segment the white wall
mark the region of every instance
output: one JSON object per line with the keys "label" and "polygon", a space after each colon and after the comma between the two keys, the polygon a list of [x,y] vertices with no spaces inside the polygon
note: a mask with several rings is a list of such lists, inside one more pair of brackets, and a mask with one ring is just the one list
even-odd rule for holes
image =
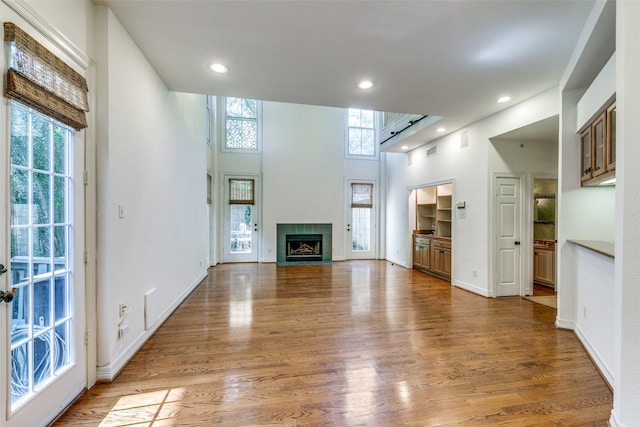
{"label": "white wall", "polygon": [[[205,276],[207,264],[206,207],[206,181],[205,96],[170,93],[112,13],[103,7],[98,7],[97,19],[98,37],[98,75],[102,95],[98,101],[98,120],[101,124],[98,139],[98,183],[99,205],[98,310],[99,336],[98,351],[98,378],[112,378],[161,322]],[[129,325],[129,332],[121,340],[118,335],[119,314],[118,307],[122,302],[128,306],[129,313],[123,323]],[[145,308],[145,294],[155,288],[155,297]],[[119,206],[124,207],[124,218],[119,216]],[[145,330],[145,309],[148,322]]]}
{"label": "white wall", "polygon": [[[347,181],[351,179],[373,181],[379,184],[379,161],[345,159],[346,109],[264,101],[262,105],[262,154],[238,154],[230,152],[217,152],[219,217],[222,218],[224,187],[222,177],[226,174],[255,174],[261,176],[261,221],[262,239],[259,251],[259,262],[276,262],[277,238],[276,227],[277,223],[332,223],[333,261],[345,260],[346,202],[345,198]],[[217,231],[221,234],[221,223]]]}
{"label": "white wall", "polygon": [[[525,156],[521,152],[508,154],[506,162],[503,154],[511,150],[519,151],[519,145],[515,148],[509,146],[499,151],[491,144],[491,138],[558,114],[557,91],[551,90],[471,125],[461,131],[453,133],[405,155],[387,154],[387,247],[388,258],[402,265],[407,265],[410,258],[410,230],[407,226],[408,198],[408,188],[454,180],[453,201],[466,201],[465,218],[459,218],[456,212],[452,228],[452,284],[485,296],[491,296],[490,274],[491,256],[489,238],[491,173],[496,172],[509,172],[515,168],[508,164],[516,164],[515,169],[528,172],[548,172],[554,164],[553,159],[549,165],[542,166],[546,145],[526,144]],[[437,155],[427,158],[426,149],[437,145]],[[461,134],[463,130],[467,132],[468,146],[461,147]],[[408,167],[407,155],[413,156]]]}

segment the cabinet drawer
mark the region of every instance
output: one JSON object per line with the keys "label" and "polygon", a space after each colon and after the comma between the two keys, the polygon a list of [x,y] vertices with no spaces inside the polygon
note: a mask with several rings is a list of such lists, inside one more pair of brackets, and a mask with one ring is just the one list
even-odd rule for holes
{"label": "cabinet drawer", "polygon": [[434,239],[433,239],[431,244],[433,248],[438,249],[451,249],[451,243],[446,241],[442,241]]}

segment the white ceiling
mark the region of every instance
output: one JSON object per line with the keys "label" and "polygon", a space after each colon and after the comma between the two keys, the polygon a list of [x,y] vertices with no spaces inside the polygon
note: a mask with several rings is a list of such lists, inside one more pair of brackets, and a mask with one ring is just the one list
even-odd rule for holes
{"label": "white ceiling", "polygon": [[[421,132],[419,138],[413,138],[413,147],[442,136],[434,131],[436,127],[444,126],[451,132],[558,85],[595,0],[489,0],[357,1],[304,0],[292,1],[261,0],[229,1],[199,0],[105,0],[98,2],[108,5],[171,90],[197,93],[255,98],[264,100],[341,107],[356,107],[385,111],[443,116],[440,121]],[[208,68],[212,62],[222,62],[230,69],[226,75],[215,74]],[[359,79],[370,78],[375,84],[373,89],[364,92],[356,87]],[[495,99],[508,93],[513,100],[505,104],[496,104]]]}

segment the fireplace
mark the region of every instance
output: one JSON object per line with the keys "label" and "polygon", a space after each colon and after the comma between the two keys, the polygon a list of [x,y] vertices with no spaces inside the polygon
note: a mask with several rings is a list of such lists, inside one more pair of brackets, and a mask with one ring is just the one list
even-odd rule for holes
{"label": "fireplace", "polygon": [[286,242],[286,262],[305,261],[322,261],[322,234],[288,234],[285,236]]}
{"label": "fireplace", "polygon": [[318,264],[330,264],[332,261],[332,224],[322,224],[296,223],[294,224],[277,224],[277,263],[282,266],[293,265]]}

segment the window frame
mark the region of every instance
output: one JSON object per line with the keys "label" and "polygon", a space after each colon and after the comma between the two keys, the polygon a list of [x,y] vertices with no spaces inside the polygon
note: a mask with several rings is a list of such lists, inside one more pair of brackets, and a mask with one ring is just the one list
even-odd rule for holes
{"label": "window frame", "polygon": [[[257,134],[256,149],[251,149],[231,148],[227,147],[227,140],[226,136],[227,126],[227,120],[226,103],[227,97],[218,97],[217,109],[219,113],[219,118],[218,123],[220,124],[219,128],[218,139],[220,142],[220,148],[221,152],[233,153],[256,154],[262,154],[262,101],[255,99],[257,106],[256,119],[255,119],[257,127],[256,130]],[[250,99],[254,98],[231,97],[231,98]]]}
{"label": "window frame", "polygon": [[[378,142],[379,136],[379,126],[380,120],[378,111],[352,107],[354,108],[345,108],[345,158],[349,159],[364,160],[378,160],[379,156],[379,146]],[[352,154],[350,148],[349,134],[351,128],[358,129],[373,129],[374,134],[373,139],[373,144],[374,154],[369,155],[363,154]],[[371,128],[356,126],[349,126],[349,116],[350,110],[369,111],[373,113],[373,127]]]}

